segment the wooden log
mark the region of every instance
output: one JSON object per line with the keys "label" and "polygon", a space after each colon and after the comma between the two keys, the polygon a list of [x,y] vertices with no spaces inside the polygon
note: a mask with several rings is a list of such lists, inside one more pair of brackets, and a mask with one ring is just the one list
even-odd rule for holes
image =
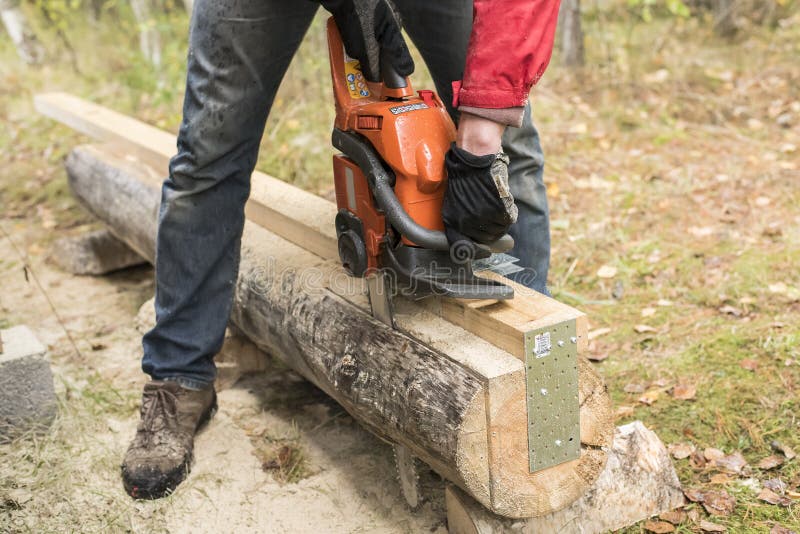
{"label": "wooden log", "polygon": [[[323,259],[249,222],[244,233],[239,277],[231,320],[258,347],[279,358],[323,390],[376,435],[403,446],[492,511],[508,517],[528,517],[546,514],[569,505],[587,490],[601,473],[612,432],[610,401],[603,382],[583,358],[579,367],[582,448],[580,458],[533,474],[528,472],[528,460],[524,365],[517,357],[428,311],[424,306],[405,300],[397,301],[396,320],[399,329],[392,329],[371,317],[363,280],[348,277],[337,262]],[[89,210],[110,226],[113,232],[152,260],[160,181],[140,165],[95,147],[77,147],[66,160],[71,189]]]}
{"label": "wooden log", "polygon": [[[428,310],[469,331],[523,360],[525,333],[543,326],[571,319],[576,321],[579,350],[583,350],[587,342],[587,322],[584,313],[504,278],[503,282],[515,287],[515,299],[508,301],[463,301],[455,299],[425,299]],[[338,260],[338,251],[334,224],[336,209],[335,204],[256,170],[251,177],[251,194],[245,210],[248,220],[323,258]],[[169,158],[175,153],[175,136],[169,133],[117,112],[64,93],[49,93],[35,96],[35,104],[38,111],[81,132],[109,143],[122,154],[131,154],[157,171],[159,175],[166,176]]]}
{"label": "wooden log", "polygon": [[684,498],[681,486],[667,449],[657,436],[640,422],[636,421],[617,428],[606,466],[599,479],[582,497],[568,507],[545,516],[523,520],[509,520],[490,513],[472,499],[454,487],[448,487],[446,491],[448,526],[450,534],[499,534],[510,532],[533,534],[552,532],[567,534],[598,534],[619,529],[650,517],[683,506]]}
{"label": "wooden log", "polygon": [[65,271],[78,275],[103,275],[119,270],[144,264],[146,260],[117,238],[106,229],[102,229],[75,236],[71,236],[59,239],[52,246],[48,256],[49,260]]}

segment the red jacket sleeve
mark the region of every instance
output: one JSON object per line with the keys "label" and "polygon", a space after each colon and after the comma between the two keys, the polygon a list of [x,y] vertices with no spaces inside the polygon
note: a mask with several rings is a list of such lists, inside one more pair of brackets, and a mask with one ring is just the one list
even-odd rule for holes
{"label": "red jacket sleeve", "polygon": [[559,10],[560,0],[474,0],[474,22],[467,55],[464,77],[461,82],[454,82],[454,107],[462,106],[498,109],[525,106],[531,87],[538,82],[547,67],[551,57]]}

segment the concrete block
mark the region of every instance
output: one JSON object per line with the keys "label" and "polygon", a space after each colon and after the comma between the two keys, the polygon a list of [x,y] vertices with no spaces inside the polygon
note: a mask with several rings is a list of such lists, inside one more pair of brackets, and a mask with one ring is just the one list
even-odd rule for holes
{"label": "concrete block", "polygon": [[145,259],[112,234],[106,229],[103,229],[77,236],[62,238],[53,244],[50,255],[50,260],[62,269],[77,275],[102,275],[118,270],[146,263]]}
{"label": "concrete block", "polygon": [[31,330],[24,326],[18,326],[0,331],[2,342],[0,357],[0,442],[7,441],[30,429],[48,427],[57,413],[57,404],[54,390],[53,379],[46,347],[40,343]]}

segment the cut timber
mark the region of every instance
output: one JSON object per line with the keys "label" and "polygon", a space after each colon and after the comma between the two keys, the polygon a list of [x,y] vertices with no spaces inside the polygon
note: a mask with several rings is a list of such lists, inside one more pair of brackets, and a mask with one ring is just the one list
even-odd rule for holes
{"label": "cut timber", "polygon": [[99,230],[57,240],[52,247],[48,258],[63,270],[78,275],[101,275],[146,263],[145,259],[117,238],[106,229]]}
{"label": "cut timber", "polygon": [[[527,428],[523,361],[410,301],[398,300],[396,312],[397,331],[371,317],[363,280],[346,276],[337,261],[325,260],[248,221],[245,228],[239,277],[231,318],[241,332],[263,350],[278,357],[331,396],[367,428],[388,441],[406,446],[412,453],[494,512],[509,517],[537,517],[565,507],[581,496],[600,475],[613,431],[609,398],[602,381],[585,360],[579,360],[582,450],[580,458],[531,475],[528,471]],[[84,205],[136,250],[147,250],[152,261],[160,180],[139,163],[97,147],[79,147],[70,154],[66,163],[72,191]]]}
{"label": "cut timber", "polygon": [[[585,315],[577,310],[503,278],[502,280],[515,288],[516,297],[509,301],[462,301],[451,299],[426,299],[425,304],[430,311],[486,340],[523,360],[525,333],[540,327],[575,318],[580,351],[587,342],[587,324]],[[334,221],[336,210],[335,204],[263,173],[254,172],[252,176],[251,195],[246,207],[248,220],[325,259],[338,260],[338,252]],[[176,152],[174,135],[119,113],[64,93],[50,93],[35,96],[35,104],[38,111],[79,131],[111,144],[122,154],[131,154],[157,171],[158,176],[167,176],[169,158]]]}
{"label": "cut timber", "polygon": [[682,489],[668,452],[657,436],[637,421],[618,427],[606,466],[597,482],[578,500],[566,508],[545,516],[523,520],[511,520],[494,515],[456,488],[449,486],[446,491],[448,526],[450,534],[498,534],[515,531],[521,534],[557,533],[596,534],[619,529],[650,517],[682,506],[685,502]]}

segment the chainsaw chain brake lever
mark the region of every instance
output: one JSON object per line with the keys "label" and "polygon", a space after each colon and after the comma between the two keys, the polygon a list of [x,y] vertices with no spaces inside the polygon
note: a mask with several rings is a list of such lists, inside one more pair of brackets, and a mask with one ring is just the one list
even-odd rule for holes
{"label": "chainsaw chain brake lever", "polygon": [[[332,135],[332,144],[355,162],[366,175],[376,201],[388,221],[399,233],[418,245],[432,250],[449,251],[450,247],[444,232],[428,229],[415,222],[407,213],[395,194],[393,188],[394,181],[384,167],[379,157],[369,143],[361,138],[358,134],[334,128]],[[487,256],[494,252],[506,252],[515,246],[513,238],[506,234],[495,242],[485,245],[478,244],[479,256]]]}

